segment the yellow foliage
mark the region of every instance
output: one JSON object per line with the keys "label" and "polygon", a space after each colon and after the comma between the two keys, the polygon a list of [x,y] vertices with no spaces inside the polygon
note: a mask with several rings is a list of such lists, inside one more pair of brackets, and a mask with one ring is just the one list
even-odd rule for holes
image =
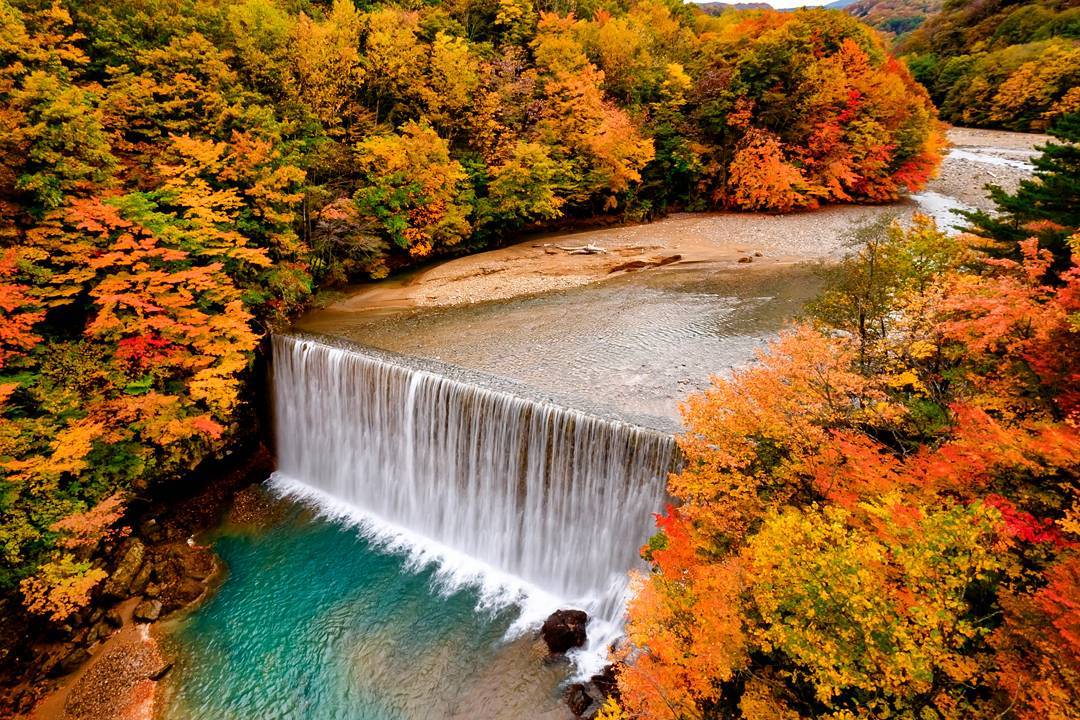
{"label": "yellow foliage", "polygon": [[31,612],[48,617],[52,622],[61,622],[88,605],[93,590],[108,574],[100,568],[94,568],[87,562],[76,561],[70,553],[63,553],[41,566],[35,575],[23,580],[20,584],[25,606]]}

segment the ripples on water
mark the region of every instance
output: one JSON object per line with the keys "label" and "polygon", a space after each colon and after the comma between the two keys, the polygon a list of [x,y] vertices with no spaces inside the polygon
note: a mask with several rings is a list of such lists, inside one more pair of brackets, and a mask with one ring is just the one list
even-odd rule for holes
{"label": "ripples on water", "polygon": [[461,589],[448,595],[438,590],[433,568],[407,569],[403,556],[376,549],[364,537],[333,522],[311,518],[297,510],[290,520],[258,532],[226,533],[214,546],[229,567],[229,576],[216,595],[178,627],[172,641],[182,649],[168,685],[171,689],[159,717],[163,720],[407,720],[423,718],[565,718],[557,685],[566,677],[567,666],[543,664],[539,649],[528,636],[508,643],[503,639],[517,614],[511,610],[478,610],[482,600],[475,590]]}

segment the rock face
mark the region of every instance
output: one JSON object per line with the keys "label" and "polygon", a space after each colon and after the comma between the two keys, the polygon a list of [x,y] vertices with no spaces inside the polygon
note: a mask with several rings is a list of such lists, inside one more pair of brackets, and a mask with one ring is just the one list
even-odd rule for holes
{"label": "rock face", "polygon": [[57,664],[54,668],[52,674],[56,676],[69,674],[77,669],[90,658],[90,654],[83,647],[76,647]]}
{"label": "rock face", "polygon": [[133,617],[136,621],[145,622],[151,622],[155,621],[160,617],[162,610],[162,603],[157,600],[145,600],[136,606],[133,613]]}
{"label": "rock face", "polygon": [[552,653],[561,654],[573,648],[583,646],[586,641],[586,628],[588,617],[583,610],[558,610],[548,617],[541,628],[541,636]]}
{"label": "rock face", "polygon": [[595,675],[586,683],[574,683],[567,688],[564,698],[570,710],[575,717],[590,719],[597,715],[608,697],[616,693],[616,681],[614,667],[608,664],[600,673]]}
{"label": "rock face", "polygon": [[565,699],[569,708],[575,717],[581,717],[588,711],[594,700],[589,694],[585,685],[581,683],[574,683],[568,687],[565,695]]}
{"label": "rock face", "polygon": [[116,568],[106,582],[103,588],[103,594],[107,597],[113,599],[120,599],[128,596],[130,588],[143,565],[146,553],[146,549],[143,543],[137,539],[132,539]]}

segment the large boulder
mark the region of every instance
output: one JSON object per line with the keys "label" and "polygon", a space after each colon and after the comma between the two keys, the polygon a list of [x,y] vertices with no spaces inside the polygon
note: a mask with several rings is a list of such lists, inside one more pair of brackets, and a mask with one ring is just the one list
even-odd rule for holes
{"label": "large boulder", "polygon": [[140,602],[135,608],[133,612],[133,619],[140,622],[151,622],[155,621],[160,617],[162,610],[162,604],[160,601],[151,599]]}
{"label": "large boulder", "polygon": [[552,653],[561,654],[571,649],[584,645],[586,641],[586,626],[589,618],[583,610],[562,609],[551,614],[544,623],[541,629],[541,636]]}
{"label": "large boulder", "polygon": [[594,699],[590,694],[587,687],[581,683],[573,683],[567,689],[565,696],[566,702],[570,710],[575,717],[583,717],[586,713],[594,705]]}
{"label": "large boulder", "polygon": [[62,660],[53,667],[50,674],[54,677],[70,674],[76,670],[92,657],[85,648],[80,647],[76,647],[64,656]]}
{"label": "large boulder", "polygon": [[103,592],[105,596],[114,599],[122,599],[129,596],[131,586],[143,565],[146,553],[146,549],[143,543],[136,538],[129,543],[119,563],[104,585]]}

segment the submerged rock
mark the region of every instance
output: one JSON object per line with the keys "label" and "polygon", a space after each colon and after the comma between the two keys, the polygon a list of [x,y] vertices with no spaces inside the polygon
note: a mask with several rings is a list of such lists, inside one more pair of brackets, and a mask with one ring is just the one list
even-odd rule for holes
{"label": "submerged rock", "polygon": [[562,654],[573,648],[580,647],[586,643],[586,627],[588,620],[588,615],[582,610],[563,609],[552,613],[545,621],[541,629],[541,636],[552,653]]}

